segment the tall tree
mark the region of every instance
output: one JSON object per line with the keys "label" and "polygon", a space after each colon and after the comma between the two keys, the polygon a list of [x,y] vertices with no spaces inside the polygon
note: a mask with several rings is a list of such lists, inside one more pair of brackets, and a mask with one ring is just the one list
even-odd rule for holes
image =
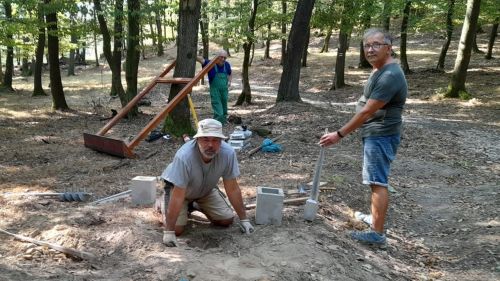
{"label": "tall tree", "polygon": [[467,92],[465,86],[467,70],[470,61],[472,45],[476,31],[480,8],[481,0],[468,0],[467,3],[466,13],[463,25],[453,72],[449,86],[445,96],[452,98],[458,98],[461,94],[461,92]]}
{"label": "tall tree", "polygon": [[34,83],[34,88],[32,96],[40,96],[47,95],[43,89],[42,82],[43,57],[44,53],[46,34],[44,14],[43,7],[43,3],[39,3],[37,7],[38,25],[38,35],[36,52],[35,57]]}
{"label": "tall tree", "polygon": [[405,0],[405,5],[403,11],[403,18],[401,24],[401,31],[400,50],[400,54],[401,66],[405,74],[409,74],[411,71],[408,63],[407,56],[407,42],[408,24],[410,15],[411,7],[411,0]]}
{"label": "tall tree", "polygon": [[297,6],[293,20],[292,25],[288,39],[286,54],[284,59],[283,70],[280,81],[276,102],[291,101],[301,101],[298,85],[299,85],[301,57],[304,49],[307,32],[315,2],[315,0],[299,0]]}
{"label": "tall tree", "polygon": [[489,39],[487,52],[485,56],[486,59],[492,59],[492,51],[495,40],[497,34],[499,23],[499,18],[498,16],[495,20],[494,24],[492,26],[490,33]]}
{"label": "tall tree", "polygon": [[389,31],[390,29],[390,21],[392,9],[392,0],[383,0],[383,4],[382,21],[382,25],[385,30]]}
{"label": "tall tree", "polygon": [[[198,36],[198,31],[200,16],[201,4],[201,0],[179,0],[179,12],[177,46],[177,59],[173,77],[179,77],[191,78],[195,76]],[[165,122],[164,129],[169,131],[172,135],[181,135],[185,133],[190,133],[193,131],[189,108],[187,99],[183,99],[172,111]],[[169,95],[169,101],[173,99],[180,91],[185,86],[182,84],[172,84]]]}
{"label": "tall tree", "polygon": [[[362,7],[360,17],[361,21],[362,29],[365,30],[369,29],[371,26],[371,16],[373,12],[374,5],[373,1],[367,0],[369,1],[362,1]],[[366,58],[364,52],[364,43],[362,39],[361,38],[359,45],[360,46],[359,51],[359,62],[358,67],[361,68],[371,68],[371,65]]]}
{"label": "tall tree", "polygon": [[111,49],[111,35],[109,31],[105,12],[102,7],[100,0],[93,0],[100,29],[103,39],[103,53],[111,70],[112,79],[111,96],[119,96],[122,107],[125,107],[128,103],[122,83],[121,78],[121,71],[122,67],[121,62],[122,53],[123,21],[123,0],[115,0],[113,12],[114,16],[113,41],[113,52]]}
{"label": "tall tree", "polygon": [[284,66],[284,62],[286,55],[286,49],[287,43],[286,39],[287,27],[286,14],[287,16],[287,4],[286,0],[281,0],[282,8],[282,12],[281,31],[281,37],[282,35],[281,44],[281,56],[280,65]]}
{"label": "tall tree", "polygon": [[[6,90],[13,91],[12,83],[13,79],[14,63],[14,43],[12,27],[10,24],[7,24],[6,27],[6,36],[5,34],[7,46],[6,60],[6,64],[5,71],[3,79],[3,86]],[[3,4],[5,11],[6,22],[8,23],[12,23],[12,4],[10,0],[5,0],[7,1],[3,1]]]}
{"label": "tall tree", "polygon": [[155,11],[155,20],[156,24],[158,41],[157,52],[157,56],[163,56],[164,54],[164,48],[163,44],[164,40],[162,30],[161,14],[162,8],[158,0],[155,0],[155,4],[158,8]]}
{"label": "tall tree", "polygon": [[50,84],[52,96],[52,108],[56,110],[60,110],[65,111],[69,109],[65,97],[62,83],[61,76],[59,56],[59,42],[58,27],[57,10],[56,3],[52,3],[51,0],[44,0],[47,5],[48,10],[46,14],[46,19],[48,35],[48,51],[49,57],[50,79]]}
{"label": "tall tree", "polygon": [[349,38],[352,30],[353,24],[354,7],[352,0],[343,0],[343,7],[341,19],[337,53],[334,76],[333,82],[332,89],[339,89],[345,87],[345,67],[346,53],[348,48],[349,42]]}
{"label": "tall tree", "polygon": [[436,69],[442,71],[444,70],[444,65],[446,56],[449,46],[451,42],[453,30],[453,13],[455,4],[455,0],[448,0],[448,7],[446,19],[446,39],[442,46]]}
{"label": "tall tree", "polygon": [[249,17],[246,33],[245,31],[246,37],[245,41],[243,44],[244,54],[242,70],[242,81],[243,87],[242,91],[237,100],[236,105],[242,105],[245,101],[247,104],[251,104],[251,91],[249,79],[249,73],[250,55],[254,41],[255,22],[257,13],[257,10],[259,6],[259,0],[253,0],[251,9],[250,18]]}
{"label": "tall tree", "polygon": [[[126,101],[127,103],[137,95],[138,84],[137,86],[138,78],[138,69],[140,57],[140,46],[139,42],[140,34],[140,0],[127,0],[128,29],[126,59],[125,76],[127,85],[126,96]],[[138,115],[138,107],[134,106],[128,113],[129,118]]]}

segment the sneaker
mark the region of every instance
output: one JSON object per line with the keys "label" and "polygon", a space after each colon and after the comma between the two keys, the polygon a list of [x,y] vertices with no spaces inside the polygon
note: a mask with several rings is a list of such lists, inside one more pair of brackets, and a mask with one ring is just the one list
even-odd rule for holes
{"label": "sneaker", "polygon": [[361,221],[365,223],[369,226],[371,226],[372,222],[372,215],[370,214],[365,214],[361,212],[357,211],[354,214],[355,219]]}
{"label": "sneaker", "polygon": [[358,241],[362,243],[380,246],[381,247],[385,247],[386,245],[386,236],[370,229],[371,230],[363,231],[355,231],[351,233],[351,238]]}

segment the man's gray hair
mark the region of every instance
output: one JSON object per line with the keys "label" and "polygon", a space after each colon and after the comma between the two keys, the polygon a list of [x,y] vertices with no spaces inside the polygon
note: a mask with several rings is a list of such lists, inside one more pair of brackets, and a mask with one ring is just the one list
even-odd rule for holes
{"label": "man's gray hair", "polygon": [[392,45],[392,37],[389,33],[389,32],[384,29],[380,28],[369,28],[364,32],[363,39],[364,43],[367,39],[367,38],[373,36],[377,34],[382,34],[384,38],[384,43],[391,45]]}

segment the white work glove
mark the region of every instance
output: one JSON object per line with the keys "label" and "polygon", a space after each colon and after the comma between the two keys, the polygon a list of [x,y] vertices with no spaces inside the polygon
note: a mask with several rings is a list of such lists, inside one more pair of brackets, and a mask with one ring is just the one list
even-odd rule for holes
{"label": "white work glove", "polygon": [[164,230],[163,233],[163,243],[168,247],[176,247],[177,245],[176,237],[175,232],[176,231],[168,231]]}
{"label": "white work glove", "polygon": [[242,233],[249,234],[253,233],[255,230],[252,224],[251,224],[249,219],[243,219],[242,221],[241,219],[239,225]]}

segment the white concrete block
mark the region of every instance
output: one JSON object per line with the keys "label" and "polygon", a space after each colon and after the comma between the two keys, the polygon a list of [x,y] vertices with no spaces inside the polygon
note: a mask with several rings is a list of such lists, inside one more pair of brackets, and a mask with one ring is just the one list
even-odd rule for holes
{"label": "white concrete block", "polygon": [[256,224],[268,224],[281,225],[282,219],[282,215],[284,195],[282,188],[261,187],[257,187],[256,214],[255,220]]}
{"label": "white concrete block", "polygon": [[131,184],[131,199],[132,205],[139,206],[149,206],[154,204],[156,199],[156,189],[157,181],[156,177],[144,176],[137,176],[132,179]]}

